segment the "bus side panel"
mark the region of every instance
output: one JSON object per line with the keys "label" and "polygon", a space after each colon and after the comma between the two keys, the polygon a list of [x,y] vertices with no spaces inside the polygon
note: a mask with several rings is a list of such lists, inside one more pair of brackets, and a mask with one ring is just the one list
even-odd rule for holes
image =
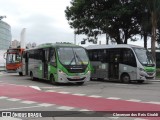
{"label": "bus side panel", "polygon": [[42,66],[42,61],[40,60],[35,60],[35,69],[34,67],[35,75],[36,77],[41,79],[43,75]]}
{"label": "bus side panel", "polygon": [[108,63],[102,63],[98,61],[91,62],[92,65],[94,70],[93,71],[91,74],[91,77],[94,78],[103,78],[107,79],[108,77]]}
{"label": "bus side panel", "polygon": [[49,79],[51,74],[53,75],[56,82],[57,82],[58,78],[57,69],[56,67],[50,64],[48,66],[48,74],[49,72],[48,77]]}
{"label": "bus side panel", "polygon": [[136,80],[137,78],[137,69],[138,68],[127,65],[123,64],[119,64],[119,76],[120,74],[119,79],[120,79],[122,74],[124,73],[128,73],[130,77],[130,80]]}

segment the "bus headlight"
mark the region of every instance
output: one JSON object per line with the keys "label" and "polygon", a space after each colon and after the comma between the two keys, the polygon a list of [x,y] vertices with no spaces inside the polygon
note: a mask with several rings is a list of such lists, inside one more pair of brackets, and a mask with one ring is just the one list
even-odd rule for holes
{"label": "bus headlight", "polygon": [[61,74],[65,73],[61,70],[59,70],[57,71]]}
{"label": "bus headlight", "polygon": [[139,70],[145,72],[145,70],[143,68],[139,68]]}
{"label": "bus headlight", "polygon": [[58,70],[58,73],[64,75],[65,75],[67,74],[62,71],[62,70]]}
{"label": "bus headlight", "polygon": [[92,73],[91,72],[90,69],[87,73],[88,74]]}

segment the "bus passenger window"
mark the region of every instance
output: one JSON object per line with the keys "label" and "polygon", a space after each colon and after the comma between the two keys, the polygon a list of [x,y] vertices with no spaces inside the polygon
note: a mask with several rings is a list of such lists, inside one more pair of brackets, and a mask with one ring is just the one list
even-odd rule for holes
{"label": "bus passenger window", "polygon": [[50,54],[50,60],[51,64],[55,64],[56,62],[55,54],[54,49],[51,49]]}
{"label": "bus passenger window", "polygon": [[123,63],[129,65],[136,67],[136,60],[132,50],[128,49],[124,49],[123,54]]}

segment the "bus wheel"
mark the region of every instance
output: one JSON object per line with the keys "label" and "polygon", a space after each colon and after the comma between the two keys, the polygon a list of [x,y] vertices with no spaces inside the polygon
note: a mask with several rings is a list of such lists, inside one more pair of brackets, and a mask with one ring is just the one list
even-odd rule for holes
{"label": "bus wheel", "polygon": [[31,71],[30,76],[32,81],[34,81],[35,77],[34,79],[33,74]]}
{"label": "bus wheel", "polygon": [[50,83],[54,85],[56,85],[57,84],[53,75],[50,75]]}
{"label": "bus wheel", "polygon": [[83,82],[78,82],[75,84],[79,85],[83,85],[85,83]]}
{"label": "bus wheel", "polygon": [[145,80],[139,80],[136,82],[141,83],[145,82],[143,81]]}
{"label": "bus wheel", "polygon": [[23,76],[23,73],[21,72],[19,72],[19,76]]}
{"label": "bus wheel", "polygon": [[130,76],[127,74],[123,74],[121,77],[121,81],[124,83],[130,83],[131,81],[130,80]]}

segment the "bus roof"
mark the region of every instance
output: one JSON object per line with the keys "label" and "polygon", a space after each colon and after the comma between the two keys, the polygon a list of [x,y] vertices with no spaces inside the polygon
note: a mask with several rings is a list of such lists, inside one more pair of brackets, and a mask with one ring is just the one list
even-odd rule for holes
{"label": "bus roof", "polygon": [[143,47],[135,45],[125,44],[109,45],[104,44],[100,45],[90,45],[87,47],[86,48],[87,50],[96,49],[105,49],[108,48],[106,49],[115,48],[130,48],[134,47],[139,48],[143,48]]}
{"label": "bus roof", "polygon": [[26,50],[31,50],[44,48],[55,47],[82,47],[74,44],[68,43],[46,43],[44,44],[39,45],[34,48],[28,49]]}

